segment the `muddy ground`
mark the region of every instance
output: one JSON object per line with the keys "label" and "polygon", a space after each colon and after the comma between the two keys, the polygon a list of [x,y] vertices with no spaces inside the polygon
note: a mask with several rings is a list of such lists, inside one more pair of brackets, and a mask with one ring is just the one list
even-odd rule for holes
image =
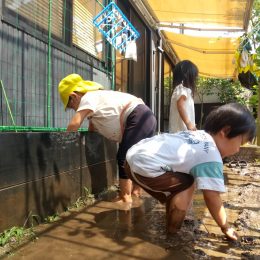
{"label": "muddy ground", "polygon": [[[229,221],[237,229],[240,236],[239,241],[233,242],[226,240],[206,209],[201,193],[196,193],[192,209],[189,213],[180,232],[174,236],[167,237],[165,233],[165,215],[164,206],[146,194],[140,199],[135,199],[131,208],[125,205],[110,202],[113,192],[104,196],[98,201],[94,205],[79,209],[73,209],[63,214],[61,219],[55,223],[38,226],[35,230],[37,238],[32,241],[25,241],[19,246],[15,245],[2,247],[0,258],[21,259],[96,259],[137,259],[141,260],[152,259],[260,259],[260,159],[247,160],[247,165],[227,162],[224,167],[226,175],[227,192],[222,198],[227,209]],[[242,158],[231,158],[237,160]]]}

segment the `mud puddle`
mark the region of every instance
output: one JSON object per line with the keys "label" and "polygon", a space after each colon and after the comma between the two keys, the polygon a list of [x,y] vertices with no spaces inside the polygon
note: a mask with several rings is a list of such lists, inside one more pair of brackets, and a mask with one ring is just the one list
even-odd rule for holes
{"label": "mud puddle", "polygon": [[233,223],[240,236],[240,240],[236,242],[226,240],[206,209],[201,193],[196,193],[193,205],[179,233],[173,236],[167,237],[165,233],[165,207],[148,195],[144,195],[142,199],[135,199],[132,206],[124,205],[110,202],[105,198],[94,205],[78,211],[74,211],[64,214],[61,220],[55,223],[37,227],[36,231],[38,239],[33,242],[26,242],[9,254],[8,258],[13,259],[118,259],[179,259],[260,259],[260,197],[260,164],[249,164],[245,169],[225,167],[228,191],[223,197],[228,214],[229,222]]}

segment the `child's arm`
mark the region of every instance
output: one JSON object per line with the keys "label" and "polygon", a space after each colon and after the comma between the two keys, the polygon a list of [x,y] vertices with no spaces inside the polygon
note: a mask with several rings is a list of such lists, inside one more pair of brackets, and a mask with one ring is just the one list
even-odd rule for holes
{"label": "child's arm", "polygon": [[188,130],[197,130],[195,124],[194,126],[188,117],[187,114],[185,110],[185,105],[186,97],[183,95],[181,95],[178,100],[177,103],[177,108],[180,115],[180,116],[187,127]]}
{"label": "child's arm", "polygon": [[223,205],[221,197],[219,192],[210,190],[203,190],[203,193],[204,199],[209,210],[212,216],[225,235],[229,238],[233,240],[237,240],[238,236],[236,232],[235,232],[233,228],[229,227],[227,220],[227,217],[225,209]]}
{"label": "child's arm", "polygon": [[85,117],[86,118],[91,112],[92,114],[92,110],[86,109],[87,110],[82,110],[75,113],[75,114],[72,118],[68,126],[67,127],[67,131],[77,131],[80,127]]}

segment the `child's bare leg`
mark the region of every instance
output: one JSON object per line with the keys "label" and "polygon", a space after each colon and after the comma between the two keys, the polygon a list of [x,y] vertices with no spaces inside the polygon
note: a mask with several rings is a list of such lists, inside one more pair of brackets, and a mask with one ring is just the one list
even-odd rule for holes
{"label": "child's bare leg", "polygon": [[120,177],[119,182],[120,191],[119,198],[116,199],[116,201],[121,202],[132,202],[131,194],[132,186],[132,181],[129,179],[121,179]]}
{"label": "child's bare leg", "polygon": [[185,217],[187,211],[191,203],[195,185],[194,187],[194,183],[192,186],[174,196],[171,200],[166,203],[166,215],[167,233],[175,233],[180,229]]}
{"label": "child's bare leg", "polygon": [[135,183],[133,183],[132,186],[133,186],[132,191],[132,195],[137,196],[135,197],[140,197],[142,193],[142,188],[138,185]]}

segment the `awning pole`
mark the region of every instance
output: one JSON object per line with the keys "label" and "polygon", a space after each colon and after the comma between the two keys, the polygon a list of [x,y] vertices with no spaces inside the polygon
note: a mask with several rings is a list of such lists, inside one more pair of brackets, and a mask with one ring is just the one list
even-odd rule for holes
{"label": "awning pole", "polygon": [[161,91],[162,86],[161,82],[162,82],[162,50],[162,40],[160,37],[159,41],[159,45],[157,49],[158,51],[158,64],[159,68],[158,69],[158,135],[161,131],[161,97],[162,89]]}

